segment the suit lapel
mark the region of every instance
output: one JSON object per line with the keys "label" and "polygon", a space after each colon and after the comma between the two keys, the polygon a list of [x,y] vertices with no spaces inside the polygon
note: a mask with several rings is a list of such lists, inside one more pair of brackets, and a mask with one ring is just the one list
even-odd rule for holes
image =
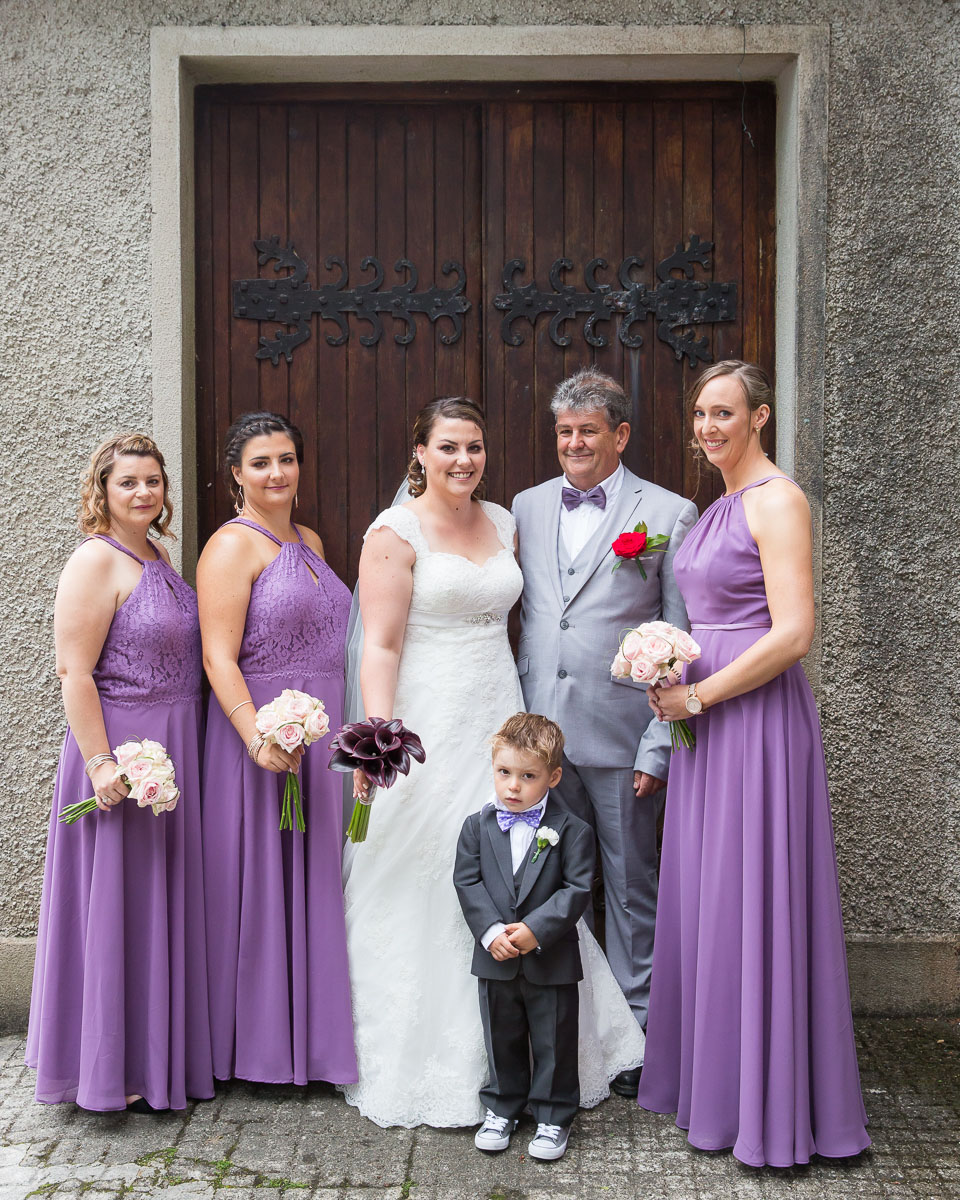
{"label": "suit lapel", "polygon": [[624,477],[616,501],[604,515],[604,520],[592,539],[593,547],[585,569],[577,573],[568,592],[570,604],[575,600],[579,592],[596,572],[602,562],[609,556],[611,570],[613,560],[612,543],[619,534],[632,527],[640,519],[634,515],[641,504],[643,488],[642,481],[624,467]]}
{"label": "suit lapel", "polygon": [[[528,854],[526,866],[517,897],[518,909],[531,891],[542,870],[550,854],[556,853],[559,847],[546,846],[541,851],[535,862],[531,861],[537,846],[536,832]],[[566,813],[548,798],[541,821],[541,826],[548,825],[562,837],[562,831],[567,819]]]}
{"label": "suit lapel", "polygon": [[544,569],[550,579],[558,607],[562,607],[562,594],[559,571],[558,546],[561,499],[561,491],[564,481],[562,476],[550,482],[550,486],[544,489],[545,496],[540,524],[541,534],[541,547],[544,563]]}
{"label": "suit lapel", "polygon": [[495,806],[491,805],[481,813],[481,823],[492,845],[497,862],[503,876],[504,882],[511,897],[515,894],[516,890],[513,868],[509,834],[502,832],[497,822]]}

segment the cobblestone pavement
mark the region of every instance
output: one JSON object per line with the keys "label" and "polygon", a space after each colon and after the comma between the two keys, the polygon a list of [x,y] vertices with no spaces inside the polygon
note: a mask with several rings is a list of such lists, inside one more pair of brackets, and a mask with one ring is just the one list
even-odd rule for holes
{"label": "cobblestone pavement", "polygon": [[87,1114],[72,1105],[45,1106],[34,1103],[32,1073],[23,1067],[23,1040],[15,1037],[0,1038],[0,1199],[23,1200],[28,1196],[85,1196],[92,1200],[159,1198],[166,1200],[265,1200],[276,1195],[291,1200],[636,1200],[767,1200],[771,1197],[847,1200],[896,1200],[960,1198],[960,1022],[954,1019],[870,1019],[858,1021],[861,1073],[874,1147],[855,1160],[819,1160],[805,1168],[756,1170],[739,1165],[727,1152],[707,1153],[691,1150],[671,1118],[644,1112],[630,1101],[614,1097],[579,1118],[565,1159],[551,1165],[531,1161],[524,1152],[533,1128],[527,1117],[508,1152],[484,1156],[472,1144],[472,1130],[383,1130],[361,1118],[326,1084],[300,1088],[233,1083],[220,1088],[215,1101],[194,1105],[184,1113],[153,1116]]}

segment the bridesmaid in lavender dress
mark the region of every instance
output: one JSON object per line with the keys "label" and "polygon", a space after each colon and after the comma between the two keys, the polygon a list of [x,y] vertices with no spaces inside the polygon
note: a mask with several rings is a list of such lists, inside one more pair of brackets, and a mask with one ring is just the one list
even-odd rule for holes
{"label": "bridesmaid in lavender dress", "polygon": [[[329,772],[325,741],[289,753],[258,738],[255,711],[289,686],[322,699],[333,731],[342,723],[344,648],[351,594],[322,559],[322,542],[314,532],[291,522],[303,456],[302,434],[283,417],[270,413],[246,413],[228,431],[224,457],[240,516],[217,530],[203,551],[197,571],[205,665],[214,692],[209,706],[203,781],[203,841],[214,1074],[263,1082],[304,1084],[317,1078],[344,1085],[357,1082],[340,868],[342,837],[342,787],[340,777]],[[299,770],[306,831],[279,831],[280,801],[287,769]]]}
{"label": "bridesmaid in lavender dress", "polygon": [[771,385],[759,367],[731,360],[704,370],[691,393],[695,443],[723,476],[726,492],[703,514],[676,555],[674,570],[703,656],[685,670],[684,686],[650,688],[650,704],[662,719],[692,718],[696,749],[674,754],[668,787],[646,1058],[637,1099],[644,1108],[676,1114],[692,1145],[705,1150],[728,1148],[746,1165],[785,1167],[808,1162],[811,1155],[852,1156],[868,1146],[853,1032],[833,833],[820,729],[814,699],[799,661],[810,646],[814,625],[810,514],[804,495],[763,453],[758,432],[771,413]]}
{"label": "bridesmaid in lavender dress", "polygon": [[[59,761],[48,839],[26,1058],[37,1073],[36,1099],[46,1103],[73,1101],[86,1109],[150,1111],[185,1107],[187,1099],[213,1096],[208,1016],[200,851],[199,743],[202,718],[200,644],[196,596],[169,563],[165,550],[147,534],[166,535],[172,512],[162,454],[150,437],[134,434],[108,439],[94,453],[83,487],[79,524],[88,538],[74,552],[61,574],[55,609],[57,665],[69,727]],[[128,789],[116,779],[112,749],[131,736],[162,742],[173,760],[181,794],[176,810],[158,815],[125,799]],[[60,810],[94,794],[99,808],[72,826],[58,822]]]}

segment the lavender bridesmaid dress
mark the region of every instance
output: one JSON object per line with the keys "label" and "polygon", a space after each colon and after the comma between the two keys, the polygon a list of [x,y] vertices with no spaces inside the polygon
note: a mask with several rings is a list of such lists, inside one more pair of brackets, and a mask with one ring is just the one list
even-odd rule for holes
{"label": "lavender bridesmaid dress", "polygon": [[[306,832],[278,831],[284,776],[255,765],[213,695],[209,705],[203,781],[203,842],[214,1075],[221,1080],[234,1076],[259,1082],[304,1084],[317,1078],[344,1085],[357,1082],[348,972],[340,860],[342,841],[342,778],[328,770],[328,739],[322,739],[306,750],[299,768]],[[302,542],[282,542],[252,521],[238,520],[277,543],[280,551],[253,583],[238,662],[253,701],[258,708],[291,686],[322,700],[329,718],[332,737],[342,721],[345,634],[351,599],[349,591],[320,557]]]}
{"label": "lavender bridesmaid dress", "polygon": [[128,799],[111,810],[92,812],[73,825],[60,824],[57,816],[63,808],[94,794],[76,740],[68,730],[59,761],[48,839],[26,1055],[27,1065],[37,1070],[36,1099],[47,1104],[71,1100],[90,1110],[124,1110],[126,1094],[140,1094],[155,1108],[185,1108],[187,1098],[210,1098],[213,1093],[207,998],[200,840],[199,749],[202,725],[200,636],[195,593],[164,560],[142,560],[111,538],[101,539],[142,564],[141,579],[113,618],[94,673],[111,749],[129,737],[156,739],[165,746],[173,761],[181,794],[176,810],[158,815]]}
{"label": "lavender bridesmaid dress", "polygon": [[[765,685],[714,707],[692,722],[698,745],[673,754],[668,785],[646,1056],[638,1097],[641,1107],[673,1113],[695,1147],[710,1150],[733,1147],[734,1156],[750,1166],[806,1164],[812,1154],[850,1157],[869,1145],[854,1042],[833,833],[820,728],[813,695],[801,666],[797,663]],[[729,663],[771,628],[759,553],[744,516],[741,491],[720,498],[707,509],[676,555],[674,568],[703,657],[686,669],[684,682],[697,682]]]}

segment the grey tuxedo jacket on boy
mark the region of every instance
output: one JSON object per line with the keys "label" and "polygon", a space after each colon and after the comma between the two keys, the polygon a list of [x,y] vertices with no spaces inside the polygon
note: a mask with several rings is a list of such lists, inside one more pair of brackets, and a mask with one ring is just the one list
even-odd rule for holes
{"label": "grey tuxedo jacket on boy", "polygon": [[[552,985],[576,982],[583,978],[576,926],[589,901],[595,861],[595,840],[590,826],[548,798],[541,824],[554,829],[559,836],[559,844],[542,849],[535,863],[536,837],[532,841],[517,881],[513,870],[509,833],[500,829],[493,804],[466,818],[458,842],[453,879],[464,915],[477,942],[471,972],[482,979],[513,979],[521,972],[531,983]],[[540,943],[537,951],[499,962],[479,943],[484,932],[496,923],[525,922]]]}
{"label": "grey tuxedo jacket on boy", "polygon": [[[609,505],[597,532],[571,563],[559,538],[562,476],[518,494],[513,503],[524,582],[517,666],[527,710],[547,716],[559,724],[566,739],[566,757],[577,766],[632,768],[666,780],[670,755],[669,726],[655,720],[646,700],[646,687],[609,675],[622,631],[644,621],[662,619],[688,630],[686,610],[672,573],[672,558],[699,515],[693,503],[625,470],[617,498]],[[626,561],[614,572],[613,540],[644,520],[650,533],[670,536],[666,551],[646,553],[641,559],[648,578],[644,581],[633,562]]]}

